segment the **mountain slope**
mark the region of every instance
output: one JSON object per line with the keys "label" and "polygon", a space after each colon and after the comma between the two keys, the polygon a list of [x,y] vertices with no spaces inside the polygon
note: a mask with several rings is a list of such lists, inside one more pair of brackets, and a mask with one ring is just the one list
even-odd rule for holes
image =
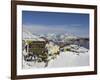
{"label": "mountain slope", "polygon": [[27,29],[23,28],[23,34],[22,32],[23,37],[23,40],[27,40],[40,41],[45,41],[45,40],[36,35],[34,35],[29,31]]}

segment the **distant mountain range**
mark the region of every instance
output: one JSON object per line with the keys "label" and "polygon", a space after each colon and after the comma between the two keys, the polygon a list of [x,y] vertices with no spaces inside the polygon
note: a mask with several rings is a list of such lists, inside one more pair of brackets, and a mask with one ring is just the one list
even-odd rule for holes
{"label": "distant mountain range", "polygon": [[29,40],[38,41],[51,41],[58,45],[62,47],[68,45],[73,44],[83,46],[89,49],[89,38],[81,38],[76,36],[72,34],[64,33],[66,34],[58,34],[54,33],[44,34],[33,34],[29,31],[27,29],[23,29],[23,40],[27,40],[25,39]]}

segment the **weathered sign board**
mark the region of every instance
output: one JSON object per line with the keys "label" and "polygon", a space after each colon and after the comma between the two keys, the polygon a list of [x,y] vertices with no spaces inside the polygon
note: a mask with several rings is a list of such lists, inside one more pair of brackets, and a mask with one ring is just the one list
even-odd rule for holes
{"label": "weathered sign board", "polygon": [[33,42],[29,43],[29,52],[32,52],[36,54],[40,54],[44,52],[45,48],[45,44],[47,44],[43,41],[31,41]]}

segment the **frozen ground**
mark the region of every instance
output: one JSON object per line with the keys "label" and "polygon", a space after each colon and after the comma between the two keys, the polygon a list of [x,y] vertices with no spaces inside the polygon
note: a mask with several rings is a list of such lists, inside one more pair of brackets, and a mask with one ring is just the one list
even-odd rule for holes
{"label": "frozen ground", "polygon": [[69,67],[82,66],[88,66],[89,64],[89,54],[87,53],[82,53],[79,55],[77,55],[71,52],[65,52],[67,53],[63,52],[59,55],[61,56],[59,56],[54,60],[53,60],[50,62],[49,63],[48,67]]}
{"label": "frozen ground", "polygon": [[[89,52],[83,53],[78,54],[80,55],[76,55],[76,53],[70,52],[66,51],[68,52],[61,52],[60,55],[56,56],[58,57],[53,60],[49,61],[48,66],[45,68],[49,68],[60,67],[74,67],[77,66],[75,67],[80,66],[88,66],[89,64]],[[35,62],[37,63],[33,62],[27,62],[23,61],[23,67],[24,69],[37,68],[42,68],[46,65],[45,64],[44,62],[39,63]]]}

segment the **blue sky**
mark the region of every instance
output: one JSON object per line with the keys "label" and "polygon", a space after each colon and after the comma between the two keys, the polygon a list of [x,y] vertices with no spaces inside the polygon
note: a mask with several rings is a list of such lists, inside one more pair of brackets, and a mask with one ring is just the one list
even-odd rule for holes
{"label": "blue sky", "polygon": [[33,33],[45,34],[48,33],[71,33],[77,36],[85,37],[89,37],[89,14],[85,14],[73,13],[66,13],[50,12],[44,12],[28,11],[23,11],[22,14],[22,20],[23,28],[27,28],[28,29]]}

